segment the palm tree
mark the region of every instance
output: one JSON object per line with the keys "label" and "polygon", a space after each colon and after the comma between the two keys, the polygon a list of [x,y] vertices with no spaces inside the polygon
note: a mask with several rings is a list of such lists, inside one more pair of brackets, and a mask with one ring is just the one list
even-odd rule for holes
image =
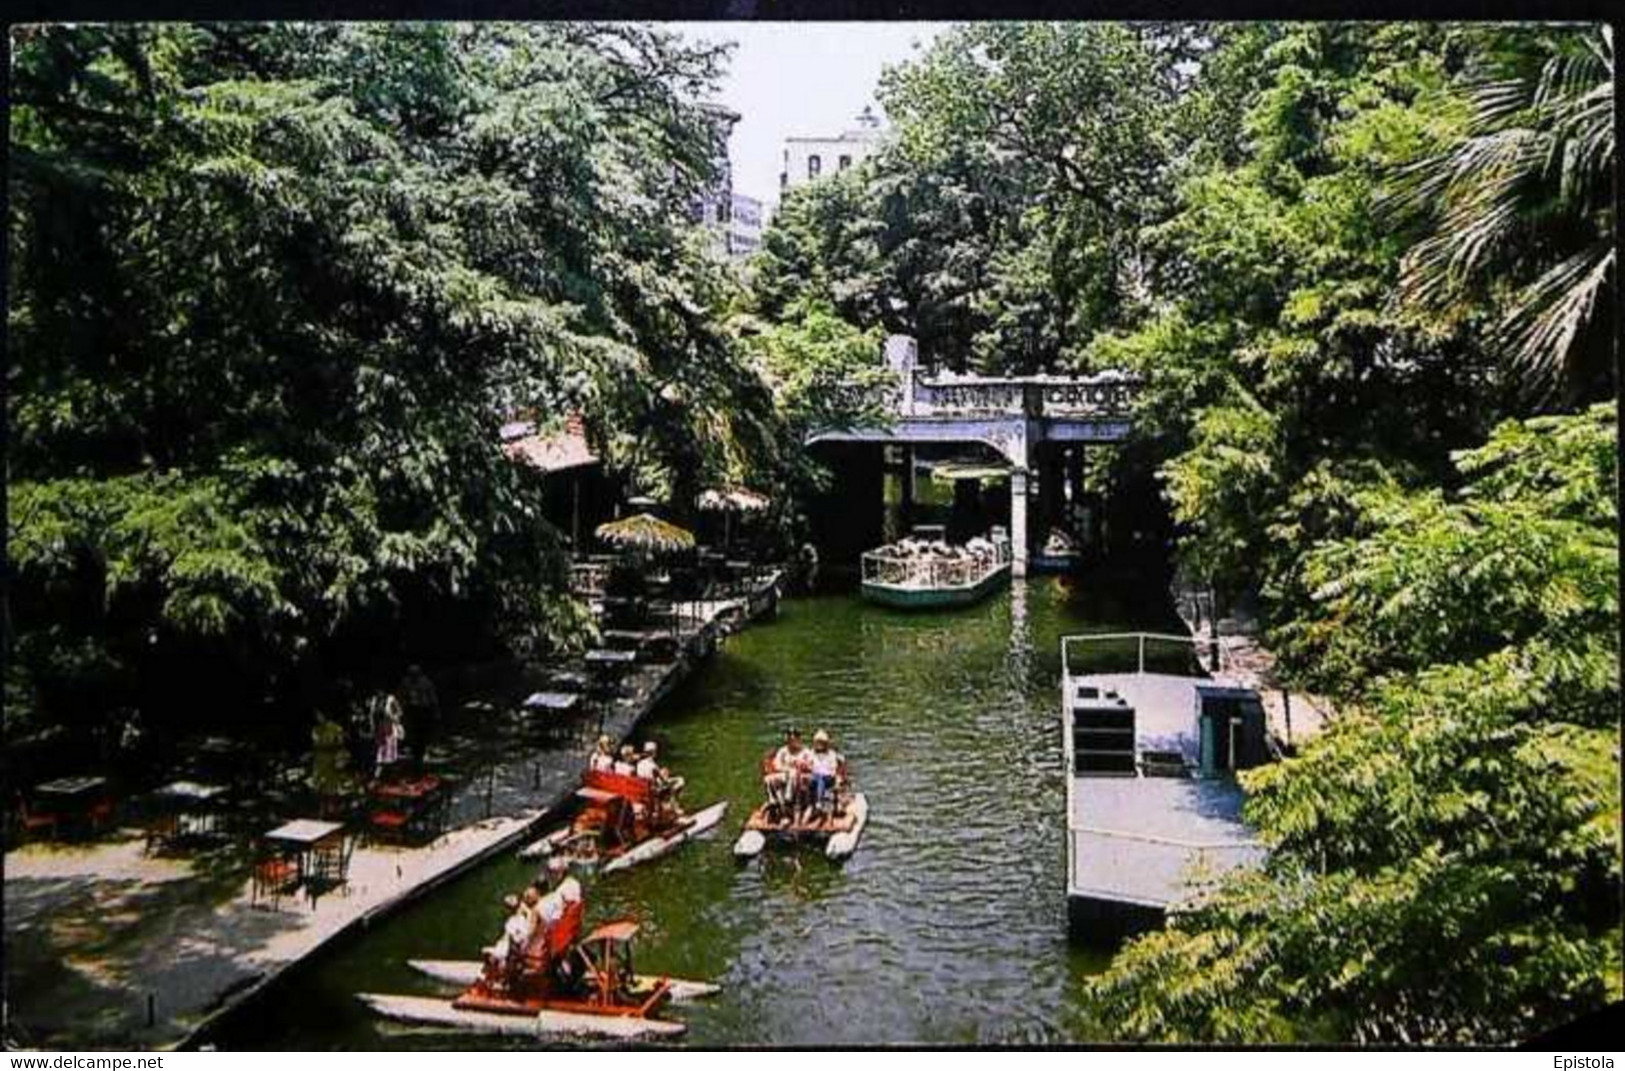
{"label": "palm tree", "polygon": [[1432,230],[1407,253],[1401,268],[1401,295],[1426,307],[1441,307],[1474,297],[1488,297],[1499,309],[1492,340],[1510,357],[1536,395],[1549,400],[1559,387],[1570,401],[1611,390],[1613,298],[1615,280],[1613,52],[1611,26],[1595,28],[1495,29],[1469,72],[1467,135],[1457,146],[1405,168],[1395,185],[1391,205],[1427,218]]}

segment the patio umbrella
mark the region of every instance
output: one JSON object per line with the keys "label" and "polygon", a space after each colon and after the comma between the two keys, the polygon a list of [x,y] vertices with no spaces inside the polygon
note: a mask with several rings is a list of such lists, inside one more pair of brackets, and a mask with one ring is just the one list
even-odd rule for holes
{"label": "patio umbrella", "polygon": [[600,525],[595,531],[598,538],[617,548],[652,553],[673,553],[694,548],[695,536],[687,530],[646,513],[640,513],[630,517]]}
{"label": "patio umbrella", "polygon": [[724,551],[731,542],[731,519],[734,513],[757,513],[766,511],[771,503],[768,496],[742,488],[726,489],[708,489],[698,497],[698,508],[705,512],[724,512]]}

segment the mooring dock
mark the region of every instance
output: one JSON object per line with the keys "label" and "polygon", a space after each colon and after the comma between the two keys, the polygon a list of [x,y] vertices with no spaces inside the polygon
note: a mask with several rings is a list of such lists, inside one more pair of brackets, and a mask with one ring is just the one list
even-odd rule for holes
{"label": "mooring dock", "polygon": [[[1266,851],[1242,818],[1243,793],[1234,776],[1237,771],[1269,760],[1259,694],[1222,677],[1206,678],[1176,673],[1145,672],[1145,642],[1189,644],[1189,638],[1121,634],[1063,638],[1062,710],[1067,781],[1067,888],[1070,924],[1078,936],[1109,941],[1156,926],[1209,881],[1234,868],[1261,863]],[[1131,642],[1139,650],[1135,673],[1082,673],[1077,650],[1091,641],[1102,644]]]}

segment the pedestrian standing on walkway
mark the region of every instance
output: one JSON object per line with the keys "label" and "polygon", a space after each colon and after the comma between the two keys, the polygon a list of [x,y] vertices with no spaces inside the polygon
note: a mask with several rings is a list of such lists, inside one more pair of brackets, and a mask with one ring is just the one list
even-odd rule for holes
{"label": "pedestrian standing on walkway", "polygon": [[373,701],[373,727],[375,747],[374,777],[383,780],[400,760],[400,748],[406,737],[401,705],[396,696],[389,692],[380,692]]}

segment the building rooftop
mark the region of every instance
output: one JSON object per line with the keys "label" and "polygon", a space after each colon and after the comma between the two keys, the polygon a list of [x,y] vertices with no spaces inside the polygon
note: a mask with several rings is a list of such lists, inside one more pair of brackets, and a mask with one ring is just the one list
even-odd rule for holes
{"label": "building rooftop", "polygon": [[574,414],[567,419],[563,428],[547,433],[536,433],[534,421],[512,421],[502,425],[503,451],[512,459],[526,463],[548,473],[557,472],[598,463],[600,459],[593,453],[586,439],[582,419]]}

